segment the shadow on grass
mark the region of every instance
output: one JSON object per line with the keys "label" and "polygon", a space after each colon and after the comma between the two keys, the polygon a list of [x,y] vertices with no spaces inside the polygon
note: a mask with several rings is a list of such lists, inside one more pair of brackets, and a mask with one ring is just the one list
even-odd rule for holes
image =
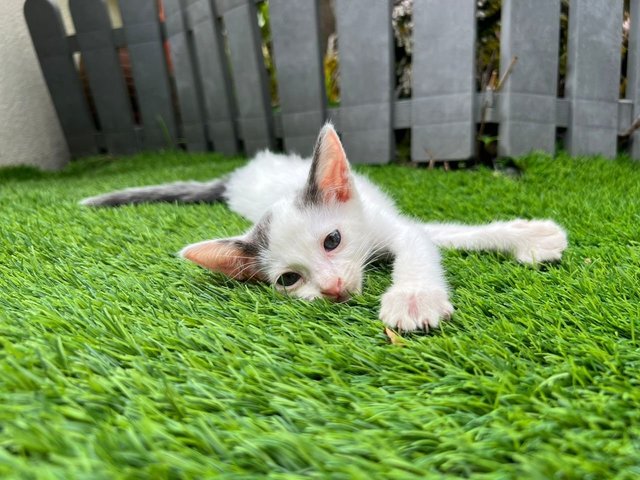
{"label": "shadow on grass", "polygon": [[43,178],[49,178],[53,174],[50,172],[45,172],[40,170],[35,167],[21,166],[16,167],[8,167],[0,168],[0,181],[21,181],[38,179]]}
{"label": "shadow on grass", "polygon": [[129,156],[117,157],[104,155],[73,160],[63,169],[59,171],[45,171],[29,166],[12,166],[0,168],[0,182],[9,181],[19,182],[24,181],[77,178],[87,176],[94,176],[102,174],[126,174],[132,171],[140,172],[168,167],[176,165],[176,157],[189,158],[189,166],[204,165],[202,166],[221,165],[237,166],[240,157],[229,157],[216,153],[207,152],[201,153],[191,153],[175,150],[176,151],[153,152],[141,153]]}

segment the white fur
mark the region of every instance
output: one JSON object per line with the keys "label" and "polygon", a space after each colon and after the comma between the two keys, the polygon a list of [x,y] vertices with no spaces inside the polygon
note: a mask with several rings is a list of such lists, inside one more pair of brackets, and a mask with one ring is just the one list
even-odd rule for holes
{"label": "white fur", "polygon": [[[284,199],[290,199],[303,188],[307,179],[311,162],[309,158],[304,159],[295,154],[286,155],[272,152],[266,150],[257,153],[255,157],[244,166],[232,172],[227,180],[225,196],[230,209],[255,223],[275,204]],[[352,173],[356,188],[364,202],[370,206],[374,212],[379,207],[396,212],[393,201],[365,177],[356,173]]]}
{"label": "white fur", "polygon": [[263,151],[256,154],[254,158],[244,166],[232,172],[227,181],[225,196],[230,209],[252,221],[256,224],[268,210],[276,203],[285,198],[290,198],[304,186],[309,171],[310,161],[302,158],[295,154],[289,155],[278,154],[267,151]]}
{"label": "white fur", "polygon": [[[559,259],[567,244],[566,234],[557,224],[548,220],[517,220],[478,226],[447,224],[420,224],[401,215],[390,198],[363,176],[354,173],[355,196],[347,202],[302,209],[296,203],[296,196],[306,184],[311,161],[295,155],[282,155],[265,151],[259,153],[252,161],[229,176],[225,195],[232,210],[257,223],[269,212],[269,250],[262,253],[262,262],[267,265],[267,280],[275,284],[279,276],[292,270],[303,276],[294,286],[280,289],[291,295],[307,299],[321,297],[323,291],[341,281],[349,295],[361,291],[364,267],[371,258],[385,253],[393,257],[393,284],[382,298],[380,318],[388,326],[402,330],[437,328],[440,321],[450,317],[453,312],[437,246],[475,250],[494,250],[512,253],[520,262],[531,263]],[[343,237],[340,245],[334,252],[325,252],[322,239],[337,228]]]}
{"label": "white fur", "polygon": [[[341,278],[346,293],[353,294],[361,292],[364,265],[373,253],[365,237],[366,225],[363,215],[355,202],[322,209],[301,210],[285,202],[277,205],[272,211],[272,220],[270,226],[270,239],[267,263],[269,267],[269,280],[274,283],[282,273],[293,270],[302,275],[303,279],[297,285],[284,289],[289,293],[309,300],[322,296],[321,291],[330,288]],[[339,230],[342,236],[340,246],[331,252],[326,252],[323,247],[324,238],[334,230]]]}

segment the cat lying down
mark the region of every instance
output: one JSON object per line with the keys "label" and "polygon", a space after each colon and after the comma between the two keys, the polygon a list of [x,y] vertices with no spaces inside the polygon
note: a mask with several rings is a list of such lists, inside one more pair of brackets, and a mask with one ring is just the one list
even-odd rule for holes
{"label": "cat lying down", "polygon": [[82,203],[89,206],[113,206],[151,202],[207,203],[224,202],[232,210],[254,222],[254,226],[241,236],[203,241],[187,246],[180,252],[181,256],[203,267],[240,280],[257,280],[270,283],[287,294],[309,300],[323,297],[342,303],[361,290],[364,268],[373,259],[389,255],[393,260],[392,284],[381,299],[380,318],[387,326],[405,331],[433,328],[452,315],[453,310],[437,247],[509,252],[521,263],[558,261],[567,245],[567,236],[562,228],[550,220],[518,220],[474,226],[451,224],[420,223],[399,213],[392,200],[365,177],[352,172],[338,135],[328,122],[321,130],[311,159],[260,151],[250,162],[223,178],[207,182],[182,182],[164,185],[129,189],[85,199]]}

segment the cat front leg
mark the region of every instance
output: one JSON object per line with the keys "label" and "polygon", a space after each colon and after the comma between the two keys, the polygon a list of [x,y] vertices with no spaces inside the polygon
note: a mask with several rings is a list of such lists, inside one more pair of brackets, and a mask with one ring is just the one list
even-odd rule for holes
{"label": "cat front leg", "polygon": [[563,228],[551,220],[528,220],[518,219],[505,222],[498,221],[483,225],[437,224],[424,224],[423,227],[435,244],[447,248],[455,248],[469,250],[499,251],[512,254],[520,263],[534,263],[560,260],[563,252],[567,246],[567,235]]}
{"label": "cat front leg", "polygon": [[389,248],[394,257],[392,284],[382,297],[381,301],[380,318],[386,326],[404,331],[425,330],[437,327],[441,320],[449,318],[453,312],[453,307],[450,302],[448,288],[441,265],[439,251],[421,228],[415,225],[407,225],[396,234]]}

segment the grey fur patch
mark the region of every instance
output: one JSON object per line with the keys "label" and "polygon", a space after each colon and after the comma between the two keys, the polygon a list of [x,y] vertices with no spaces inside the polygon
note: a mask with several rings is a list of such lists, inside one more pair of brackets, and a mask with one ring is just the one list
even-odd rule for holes
{"label": "grey fur patch", "polygon": [[261,277],[266,270],[265,260],[261,253],[267,250],[269,245],[269,235],[271,220],[271,214],[266,214],[253,228],[247,240],[226,240],[232,243],[235,248],[237,248],[241,255],[245,257],[249,257],[255,259],[254,266],[260,274],[256,276]]}
{"label": "grey fur patch", "polygon": [[323,140],[323,136],[322,134],[318,136],[313,152],[312,161],[306,185],[298,199],[298,203],[301,207],[305,207],[317,205],[322,202],[321,194],[316,177],[317,173],[322,142]]}
{"label": "grey fur patch", "polygon": [[236,248],[237,246],[246,256],[259,257],[261,252],[268,250],[269,244],[269,237],[271,222],[271,214],[267,213],[253,228],[249,236],[248,240],[234,240]]}
{"label": "grey fur patch", "polygon": [[209,182],[178,182],[169,184],[135,188],[131,188],[84,199],[80,203],[87,206],[98,207],[111,207],[135,204],[165,202],[171,202],[188,204],[199,203],[212,203],[221,202],[226,203],[226,179],[217,179]]}
{"label": "grey fur patch", "polygon": [[255,242],[260,250],[267,250],[269,246],[269,239],[271,224],[272,214],[267,212],[254,228],[253,235],[255,238]]}

